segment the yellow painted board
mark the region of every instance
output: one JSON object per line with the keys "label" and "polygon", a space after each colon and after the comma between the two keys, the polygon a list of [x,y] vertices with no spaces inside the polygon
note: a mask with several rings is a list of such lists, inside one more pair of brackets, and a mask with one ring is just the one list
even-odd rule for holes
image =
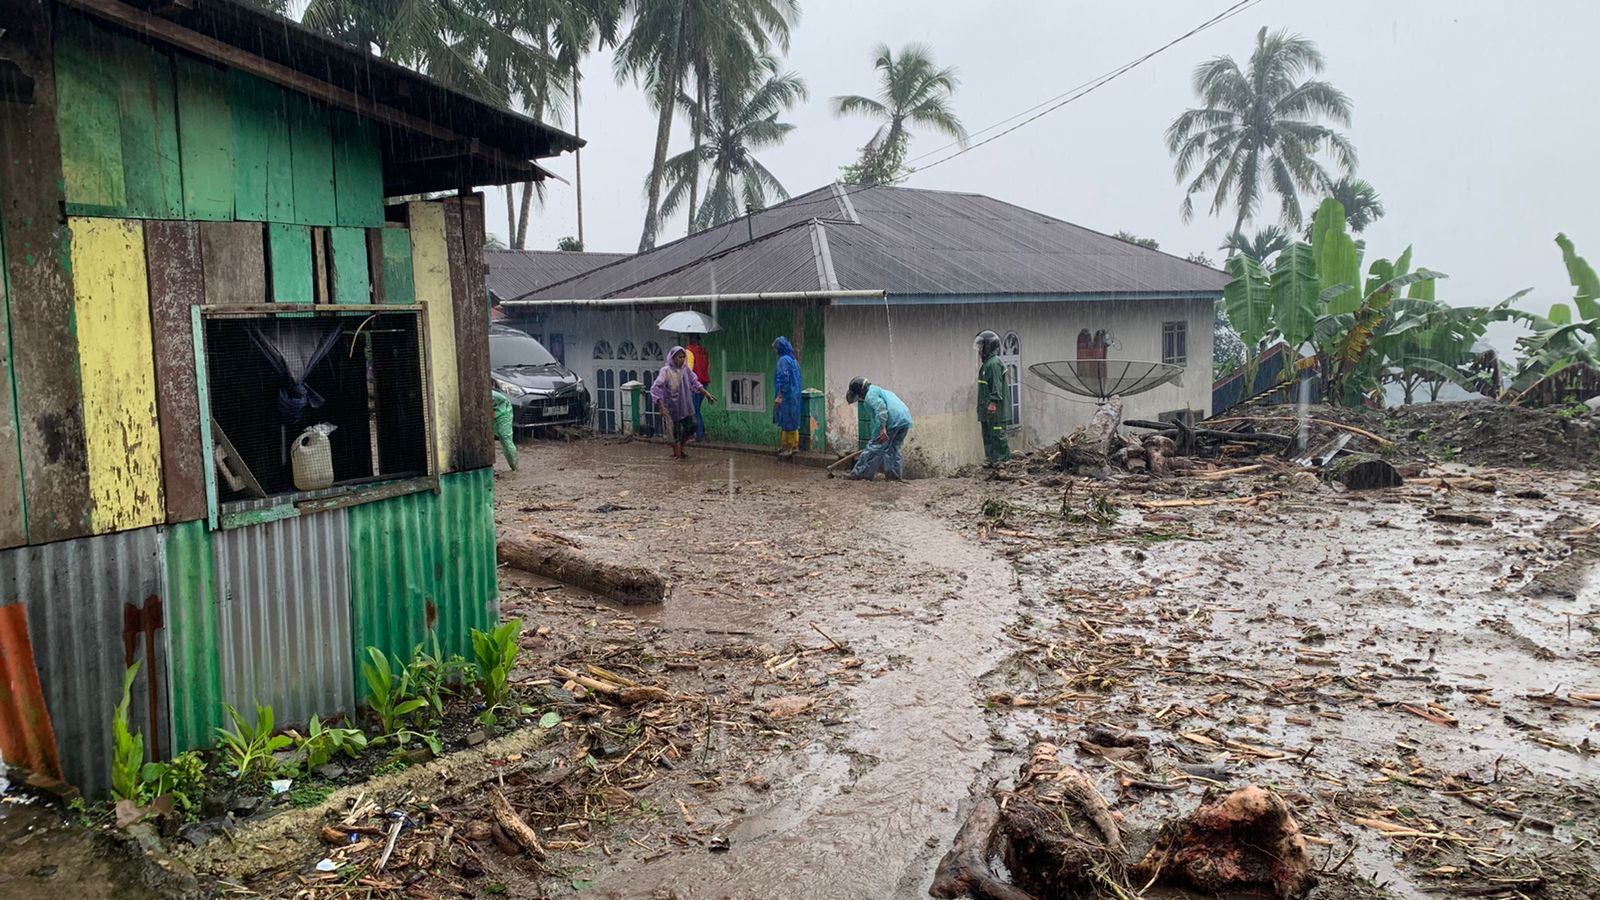
{"label": "yellow painted board", "polygon": [[141,224],[134,220],[74,217],[69,219],[74,287],[74,313],[83,392],[83,412],[87,446],[92,532],[97,534],[155,525],[165,520],[153,345],[144,241]]}
{"label": "yellow painted board", "polygon": [[417,201],[408,204],[411,239],[415,300],[424,306],[430,345],[429,378],[434,407],[436,472],[449,471],[460,422],[458,381],[451,287],[443,205],[437,202]]}

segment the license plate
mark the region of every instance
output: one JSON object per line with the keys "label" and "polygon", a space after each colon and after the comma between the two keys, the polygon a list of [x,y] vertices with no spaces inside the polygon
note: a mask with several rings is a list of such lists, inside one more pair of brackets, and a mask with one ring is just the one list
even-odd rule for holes
{"label": "license plate", "polygon": [[558,406],[549,406],[544,408],[543,414],[548,417],[567,415],[569,407],[565,405]]}

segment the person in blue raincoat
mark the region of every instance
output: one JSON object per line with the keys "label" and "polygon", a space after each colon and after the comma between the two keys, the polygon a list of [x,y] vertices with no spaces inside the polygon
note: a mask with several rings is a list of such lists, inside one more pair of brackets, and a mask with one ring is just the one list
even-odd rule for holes
{"label": "person in blue raincoat", "polygon": [[889,480],[903,481],[902,447],[913,423],[908,407],[892,392],[857,375],[850,383],[846,397],[847,403],[865,403],[872,418],[874,436],[861,453],[849,477],[860,480],[871,480],[881,468]]}
{"label": "person in blue raincoat", "polygon": [[779,336],[773,345],[777,358],[774,381],[774,422],[781,431],[780,457],[792,456],[799,451],[799,431],[802,426],[803,408],[801,371],[792,345],[786,336]]}

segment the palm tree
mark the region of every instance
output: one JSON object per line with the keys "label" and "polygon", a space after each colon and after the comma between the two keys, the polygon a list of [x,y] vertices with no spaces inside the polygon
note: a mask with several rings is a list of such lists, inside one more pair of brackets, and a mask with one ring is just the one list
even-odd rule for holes
{"label": "palm tree", "polygon": [[795,127],[778,121],[778,116],[808,96],[804,82],[793,72],[779,74],[777,60],[765,54],[758,58],[754,76],[729,73],[713,79],[708,86],[707,101],[703,108],[696,98],[680,94],[680,103],[697,130],[708,138],[706,143],[669,159],[665,165],[667,189],[661,204],[661,216],[672,216],[692,192],[696,173],[703,168],[709,172],[705,201],[691,214],[690,233],[733,220],[744,210],[766,207],[769,193],[780,200],[790,196],[774,175],[756,159],[753,152],[780,144]]}
{"label": "palm tree", "polygon": [[1373,186],[1364,180],[1347,175],[1328,185],[1327,196],[1339,201],[1345,210],[1347,223],[1352,231],[1359,233],[1385,215],[1386,211],[1381,198]]}
{"label": "palm tree", "polygon": [[898,59],[886,43],[874,47],[874,67],[879,73],[880,85],[876,97],[848,95],[831,98],[836,116],[863,115],[883,121],[864,149],[858,169],[867,184],[893,181],[899,176],[906,146],[909,140],[908,126],[922,127],[950,136],[965,146],[967,135],[959,119],[951,107],[951,99],[959,81],[955,67],[938,68],[927,46],[912,43],[902,47]]}
{"label": "palm tree", "polygon": [[1298,228],[1303,220],[1299,192],[1324,192],[1332,181],[1317,156],[1325,152],[1346,174],[1355,168],[1356,150],[1343,135],[1320,122],[1325,119],[1348,127],[1352,108],[1348,97],[1326,81],[1301,79],[1324,69],[1324,59],[1313,42],[1283,30],[1270,33],[1262,27],[1246,69],[1226,55],[1203,62],[1194,72],[1194,87],[1204,106],[1183,112],[1167,129],[1166,139],[1179,183],[1195,174],[1187,186],[1181,211],[1184,221],[1192,220],[1194,195],[1213,190],[1210,214],[1217,215],[1230,203],[1237,208],[1234,232],[1242,231],[1244,223],[1255,214],[1266,190],[1278,195],[1281,221],[1289,228]]}
{"label": "palm tree", "polygon": [[754,60],[774,42],[787,51],[791,30],[799,15],[798,0],[628,0],[633,16],[632,28],[619,45],[614,67],[619,81],[640,80],[658,113],[655,148],[646,188],[646,214],[639,247],[641,252],[654,247],[660,220],[660,197],[673,118],[687,77],[693,72],[698,83],[708,85],[716,73],[752,71]]}
{"label": "palm tree", "polygon": [[1289,233],[1275,223],[1256,231],[1253,236],[1247,236],[1241,231],[1236,231],[1228,235],[1219,248],[1227,252],[1230,257],[1237,253],[1245,256],[1259,264],[1265,264],[1273,256],[1288,246],[1291,242]]}
{"label": "palm tree", "polygon": [[[569,79],[571,90],[574,137],[581,137],[580,99],[581,63],[583,56],[593,47],[616,46],[623,7],[622,0],[568,0],[580,13],[572,27],[557,28],[555,39],[558,57]],[[575,188],[577,207],[577,243],[581,246],[584,240],[583,185],[581,148],[574,150]]]}
{"label": "palm tree", "polygon": [[466,4],[437,0],[311,0],[301,18],[305,26],[363,49],[376,48],[378,54],[492,103],[528,102],[555,69],[555,62],[520,22],[526,11],[557,5],[559,0],[523,4],[513,0],[487,0]]}

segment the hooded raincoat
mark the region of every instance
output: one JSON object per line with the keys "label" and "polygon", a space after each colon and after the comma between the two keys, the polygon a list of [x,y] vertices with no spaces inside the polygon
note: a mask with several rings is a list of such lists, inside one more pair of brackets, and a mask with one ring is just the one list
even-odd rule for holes
{"label": "hooded raincoat", "polygon": [[695,414],[694,397],[703,392],[704,388],[687,362],[674,362],[678,354],[685,352],[683,347],[675,345],[667,355],[667,363],[660,369],[650,390],[651,398],[664,407],[674,424],[688,418],[692,420]]}
{"label": "hooded raincoat", "polygon": [[774,397],[783,399],[781,405],[775,405],[774,421],[781,431],[788,432],[798,431],[802,426],[803,400],[802,395],[803,385],[800,367],[791,344],[787,337],[779,336],[774,345],[779,355],[777,360],[774,381]]}

